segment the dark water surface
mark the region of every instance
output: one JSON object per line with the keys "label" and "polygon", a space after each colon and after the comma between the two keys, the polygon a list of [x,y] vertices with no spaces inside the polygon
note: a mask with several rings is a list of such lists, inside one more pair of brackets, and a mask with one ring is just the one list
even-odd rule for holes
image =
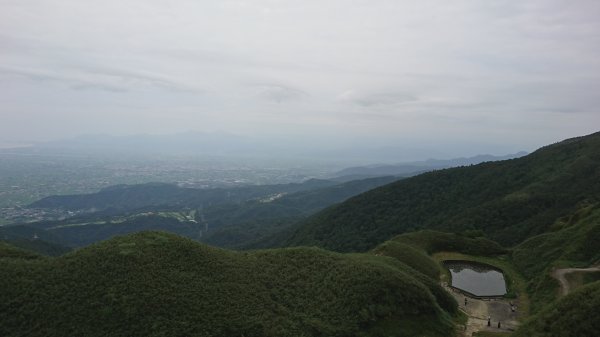
{"label": "dark water surface", "polygon": [[502,272],[484,265],[477,264],[473,264],[466,262],[448,262],[444,264],[449,269],[452,278],[451,285],[457,288],[464,290],[477,296],[500,296],[506,294],[506,284]]}

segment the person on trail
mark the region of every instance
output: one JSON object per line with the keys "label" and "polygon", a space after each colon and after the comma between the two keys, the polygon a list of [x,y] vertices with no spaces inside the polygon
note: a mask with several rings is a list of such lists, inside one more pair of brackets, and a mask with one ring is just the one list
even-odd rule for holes
{"label": "person on trail", "polygon": [[488,316],[488,320],[487,325],[490,326],[491,326],[491,316]]}
{"label": "person on trail", "polygon": [[502,328],[501,327],[501,323],[499,320],[498,325],[498,329]]}
{"label": "person on trail", "polygon": [[465,301],[465,306],[467,306],[467,297],[465,297],[464,303]]}

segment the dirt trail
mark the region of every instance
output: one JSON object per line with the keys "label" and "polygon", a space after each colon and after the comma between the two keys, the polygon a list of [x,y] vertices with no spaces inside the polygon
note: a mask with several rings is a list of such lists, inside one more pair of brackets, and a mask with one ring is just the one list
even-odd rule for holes
{"label": "dirt trail", "polygon": [[567,295],[571,289],[569,282],[566,278],[566,274],[577,272],[600,272],[600,266],[594,266],[587,268],[568,268],[556,269],[552,271],[551,276],[557,280],[560,284],[561,290],[560,292],[561,296]]}
{"label": "dirt trail", "polygon": [[[468,318],[464,332],[464,336],[471,337],[474,332],[483,331],[508,332],[516,329],[518,325],[518,302],[514,301],[512,303],[516,305],[516,311],[511,311],[511,302],[503,299],[478,299],[467,296],[443,283],[444,288],[455,297],[459,304],[459,308],[467,314]],[[491,319],[491,326],[487,326],[489,316]],[[498,328],[498,321],[501,321],[501,328]],[[467,299],[467,305],[464,304],[465,296]]]}

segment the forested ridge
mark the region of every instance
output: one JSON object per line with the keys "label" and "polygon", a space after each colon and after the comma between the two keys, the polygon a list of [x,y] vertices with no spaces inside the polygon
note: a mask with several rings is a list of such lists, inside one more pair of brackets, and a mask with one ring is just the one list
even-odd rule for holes
{"label": "forested ridge", "polygon": [[377,188],[319,212],[283,235],[268,241],[271,246],[313,245],[338,251],[364,251],[372,248],[395,235],[420,229],[435,229],[453,232],[468,230],[481,230],[490,238],[508,246],[517,244],[528,238],[546,232],[557,219],[572,214],[585,204],[598,202],[600,198],[600,132],[591,135],[572,139],[544,147],[526,156],[515,159],[436,171],[405,179]]}

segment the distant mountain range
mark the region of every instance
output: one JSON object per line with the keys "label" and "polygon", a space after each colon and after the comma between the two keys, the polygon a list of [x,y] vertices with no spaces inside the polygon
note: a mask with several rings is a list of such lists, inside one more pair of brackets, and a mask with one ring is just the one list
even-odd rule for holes
{"label": "distant mountain range", "polygon": [[518,158],[527,155],[527,152],[522,151],[517,153],[500,156],[486,155],[481,155],[465,158],[458,158],[445,160],[431,159],[421,161],[393,164],[377,164],[365,166],[350,167],[334,173],[333,176],[339,178],[347,177],[347,179],[356,179],[360,177],[368,177],[392,175],[400,176],[405,175],[414,175],[428,171],[453,167],[475,165],[483,162],[496,161]]}
{"label": "distant mountain range", "polygon": [[[86,135],[60,140],[36,143],[29,147],[0,150],[21,153],[46,153],[99,155],[122,155],[126,154],[136,156],[161,155],[186,156],[198,156],[222,158],[242,158],[258,162],[267,160],[271,163],[293,162],[304,165],[312,162],[308,159],[318,160],[318,164],[326,163],[340,167],[365,163],[410,161],[428,158],[438,158],[449,157],[456,153],[464,153],[466,149],[473,151],[481,146],[460,144],[454,147],[447,144],[435,146],[397,142],[390,144],[386,142],[370,142],[366,140],[345,140],[327,135],[318,137],[298,138],[291,136],[245,136],[221,132],[190,132],[161,135],[142,134],[125,136],[103,135]],[[492,146],[497,153],[502,147]]]}

